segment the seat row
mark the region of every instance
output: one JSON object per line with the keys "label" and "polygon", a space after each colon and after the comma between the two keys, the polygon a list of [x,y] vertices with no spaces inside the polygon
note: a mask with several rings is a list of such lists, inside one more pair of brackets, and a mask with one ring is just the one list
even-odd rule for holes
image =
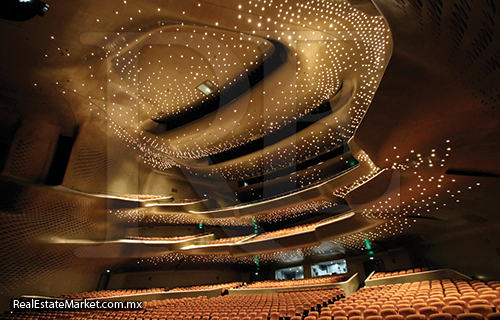
{"label": "seat row", "polygon": [[373,274],[370,278],[371,280],[376,279],[385,278],[394,276],[411,274],[416,273],[422,272],[429,271],[429,267],[424,267],[422,268],[418,268],[403,270],[394,271],[386,272],[378,272]]}
{"label": "seat row", "polygon": [[118,194],[120,195],[116,195],[116,197],[124,198],[128,199],[143,200],[158,199],[167,197],[168,196],[160,195],[155,195],[137,194]]}
{"label": "seat row", "polygon": [[304,279],[288,280],[277,280],[257,281],[242,287],[242,289],[249,288],[275,288],[299,286],[306,286],[315,285],[330,284],[342,282],[347,280],[349,276],[326,276],[324,277],[320,277]]}
{"label": "seat row", "polygon": [[88,319],[107,320],[115,319],[132,320],[271,320],[288,319],[299,320],[308,316],[319,317],[321,310],[328,310],[328,306],[345,296],[343,290],[339,288],[329,288],[314,290],[297,290],[272,294],[242,295],[230,295],[207,299],[206,297],[171,299],[144,303],[144,310],[122,311],[85,310],[75,311],[14,312],[0,316],[1,320],[38,320],[67,319],[84,320]]}
{"label": "seat row", "polygon": [[490,282],[455,280],[446,279],[382,286],[366,288],[362,288],[352,295],[335,303],[332,309],[332,316],[334,320],[451,320],[467,317],[476,317],[480,320],[499,316],[500,300],[499,281]]}
{"label": "seat row", "polygon": [[245,239],[251,236],[252,235],[244,235],[246,236],[231,237],[225,238],[221,238],[207,242],[206,245],[221,244],[236,243]]}
{"label": "seat row", "polygon": [[284,236],[298,233],[303,232],[315,230],[315,228],[329,221],[335,220],[339,218],[339,216],[336,216],[321,220],[317,222],[301,225],[296,226],[267,232],[260,234],[253,238],[248,241],[259,241],[272,238]]}
{"label": "seat row", "polygon": [[226,283],[210,285],[195,286],[187,287],[178,287],[171,290],[169,291],[171,292],[184,291],[196,291],[203,290],[220,289],[224,291],[230,289],[237,288],[243,285],[243,282],[233,282],[229,283]]}
{"label": "seat row", "polygon": [[151,241],[171,241],[169,242],[176,241],[181,241],[193,239],[202,236],[202,235],[197,234],[199,235],[180,236],[164,237],[147,237],[131,236],[127,236],[126,239],[130,240]]}
{"label": "seat row", "polygon": [[70,299],[96,298],[107,297],[115,297],[138,294],[169,292],[209,290],[219,288],[223,291],[236,288],[242,289],[253,288],[281,288],[330,284],[346,281],[349,277],[345,276],[326,276],[324,277],[320,277],[308,279],[286,280],[278,280],[258,281],[248,284],[241,282],[236,282],[186,287],[179,287],[171,289],[165,288],[133,289],[111,290],[96,291],[61,295],[59,298]]}
{"label": "seat row", "polygon": [[115,297],[131,295],[139,294],[156,293],[166,292],[170,289],[165,287],[163,288],[158,288],[136,289],[109,290],[96,291],[79,293],[68,294],[64,294],[58,297],[66,299],[75,299],[92,298],[111,297]]}

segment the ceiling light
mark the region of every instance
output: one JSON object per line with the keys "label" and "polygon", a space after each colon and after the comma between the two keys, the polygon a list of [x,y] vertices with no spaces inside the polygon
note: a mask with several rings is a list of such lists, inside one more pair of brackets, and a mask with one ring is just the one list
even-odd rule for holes
{"label": "ceiling light", "polygon": [[206,80],[206,81],[196,87],[196,88],[202,92],[207,96],[217,91],[217,86],[210,81],[211,80]]}

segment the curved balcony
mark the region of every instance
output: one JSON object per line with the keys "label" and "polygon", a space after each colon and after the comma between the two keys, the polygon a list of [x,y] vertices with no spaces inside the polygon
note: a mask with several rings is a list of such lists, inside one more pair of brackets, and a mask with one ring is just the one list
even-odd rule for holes
{"label": "curved balcony", "polygon": [[368,219],[354,212],[350,212],[333,218],[328,219],[306,226],[304,231],[287,233],[285,228],[285,234],[274,236],[266,236],[266,234],[255,236],[249,236],[248,239],[234,243],[218,245],[196,245],[185,247],[181,249],[182,253],[193,255],[228,254],[236,257],[268,253],[301,248],[318,245],[325,241],[344,236],[357,232],[365,231],[373,228],[386,222],[386,220],[380,219]]}
{"label": "curved balcony", "polygon": [[[87,258],[91,257],[124,258],[148,258],[176,252],[188,255],[230,255],[236,257],[255,255],[320,245],[322,242],[355,233],[371,229],[386,222],[384,219],[369,219],[353,212],[340,215],[310,224],[257,235],[252,234],[247,236],[228,238],[228,243],[213,243],[215,234],[205,234],[186,239],[178,238],[162,240],[144,240],[126,239],[102,241],[79,240],[55,238],[47,239],[46,242],[59,245],[63,245],[75,247],[74,251],[77,256]],[[302,231],[296,232],[298,227]]]}

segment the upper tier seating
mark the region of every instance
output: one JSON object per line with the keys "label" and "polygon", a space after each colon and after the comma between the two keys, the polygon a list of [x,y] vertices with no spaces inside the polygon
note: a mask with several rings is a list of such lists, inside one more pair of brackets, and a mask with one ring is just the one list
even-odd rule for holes
{"label": "upper tier seating", "polygon": [[180,199],[174,200],[168,203],[174,204],[191,203],[198,202],[203,200],[205,199],[200,198],[197,198],[193,199]]}
{"label": "upper tier seating", "polygon": [[[165,198],[170,196],[159,195],[155,195],[135,194],[118,194],[120,195],[115,195],[116,197],[125,199],[138,200],[151,200]],[[205,199],[200,198],[196,198],[194,199],[179,199],[170,201],[167,203],[174,204],[178,204],[191,203],[198,202],[203,200]]]}
{"label": "upper tier seating", "polygon": [[171,292],[184,291],[192,291],[207,290],[220,288],[223,292],[224,291],[238,287],[244,284],[241,282],[230,282],[232,283],[227,283],[208,285],[195,286],[187,287],[180,287],[172,289]]}
{"label": "upper tier seating", "polygon": [[258,235],[249,241],[258,241],[278,237],[299,233],[307,231],[312,231],[318,226],[322,224],[329,222],[327,221],[338,219],[338,216],[333,217],[316,222],[282,229],[274,231],[267,232]]}
{"label": "upper tier seating", "polygon": [[132,236],[128,236],[125,238],[129,240],[150,241],[169,241],[171,242],[188,240],[196,238],[202,236],[200,235],[190,235],[188,236],[183,236],[163,237],[146,237]]}
{"label": "upper tier seating", "polygon": [[154,195],[136,194],[119,194],[121,195],[116,195],[116,197],[128,199],[137,200],[150,200],[155,199],[164,198],[167,196],[159,195]]}
{"label": "upper tier seating", "polygon": [[207,242],[206,245],[223,244],[235,243],[243,240],[251,236],[252,235],[246,235],[244,236],[233,237],[225,238],[221,238]]}
{"label": "upper tier seating", "polygon": [[403,270],[388,272],[378,272],[373,274],[370,278],[372,280],[377,279],[390,277],[394,276],[411,274],[416,273],[427,271],[429,271],[429,267],[422,267],[424,268],[419,268]]}
{"label": "upper tier seating", "polygon": [[349,278],[346,276],[325,276],[327,277],[322,277],[306,279],[288,280],[274,280],[260,281],[254,282],[243,287],[241,289],[250,288],[274,288],[302,286],[306,286],[326,284],[336,283],[345,281]]}
{"label": "upper tier seating", "polygon": [[133,289],[111,290],[107,290],[88,292],[68,294],[61,295],[60,298],[69,299],[97,298],[108,297],[114,297],[132,295],[139,294],[154,293],[167,292],[169,288],[149,288],[147,289]]}

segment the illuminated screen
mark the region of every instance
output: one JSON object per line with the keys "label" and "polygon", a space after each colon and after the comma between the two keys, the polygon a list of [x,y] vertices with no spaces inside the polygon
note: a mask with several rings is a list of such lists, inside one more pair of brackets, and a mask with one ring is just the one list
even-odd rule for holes
{"label": "illuminated screen", "polygon": [[302,266],[298,266],[298,267],[287,268],[276,270],[276,280],[288,280],[303,279],[304,277],[303,267]]}
{"label": "illuminated screen", "polygon": [[347,266],[345,258],[340,260],[337,260],[319,263],[314,265],[312,265],[312,277],[317,277],[329,275],[344,274],[348,273],[347,272]]}

